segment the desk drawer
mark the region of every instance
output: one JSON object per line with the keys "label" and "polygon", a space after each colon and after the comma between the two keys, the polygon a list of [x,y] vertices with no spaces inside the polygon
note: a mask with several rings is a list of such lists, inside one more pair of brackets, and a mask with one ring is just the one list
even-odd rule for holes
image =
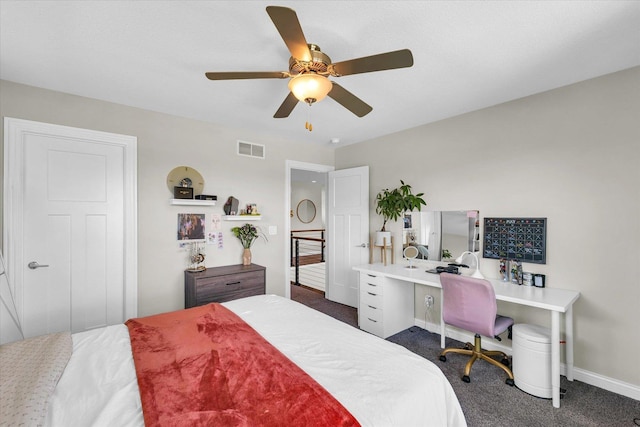
{"label": "desk drawer", "polygon": [[378,310],[366,309],[361,304],[361,311],[359,317],[359,325],[361,329],[368,332],[380,337],[383,337],[384,330],[382,318],[382,310]]}
{"label": "desk drawer", "polygon": [[382,295],[384,292],[384,286],[381,279],[378,283],[373,283],[369,280],[363,281],[361,279],[360,284],[360,292],[369,292],[373,293],[377,295]]}
{"label": "desk drawer", "polygon": [[378,285],[382,285],[384,280],[384,276],[369,273],[361,272],[360,275],[361,278],[361,282],[366,282]]}
{"label": "desk drawer", "polygon": [[381,309],[383,306],[383,295],[370,291],[361,291],[360,294],[360,306],[366,305],[370,305]]}
{"label": "desk drawer", "polygon": [[383,312],[382,308],[367,304],[360,304],[360,310],[363,318],[367,318],[378,323],[382,323],[383,319]]}

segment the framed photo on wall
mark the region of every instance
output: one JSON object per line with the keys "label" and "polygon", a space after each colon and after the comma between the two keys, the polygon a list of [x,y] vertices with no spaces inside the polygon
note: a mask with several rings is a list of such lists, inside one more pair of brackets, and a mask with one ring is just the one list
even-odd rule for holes
{"label": "framed photo on wall", "polygon": [[196,240],[205,241],[205,214],[179,213],[177,219],[177,241],[191,241]]}

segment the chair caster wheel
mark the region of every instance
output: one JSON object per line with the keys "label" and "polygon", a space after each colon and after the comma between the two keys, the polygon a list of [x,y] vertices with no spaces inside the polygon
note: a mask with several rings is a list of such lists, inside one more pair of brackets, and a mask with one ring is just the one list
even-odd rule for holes
{"label": "chair caster wheel", "polygon": [[509,367],[510,363],[508,358],[503,358],[501,362],[504,365],[508,367]]}
{"label": "chair caster wheel", "polygon": [[468,375],[464,375],[462,378],[462,381],[466,383],[470,383],[470,377]]}
{"label": "chair caster wheel", "polygon": [[446,360],[446,356],[442,355],[440,357],[439,355],[439,360],[443,362],[446,362],[447,358]]}
{"label": "chair caster wheel", "polygon": [[515,379],[507,378],[505,382],[508,385],[513,387],[515,385],[514,380]]}

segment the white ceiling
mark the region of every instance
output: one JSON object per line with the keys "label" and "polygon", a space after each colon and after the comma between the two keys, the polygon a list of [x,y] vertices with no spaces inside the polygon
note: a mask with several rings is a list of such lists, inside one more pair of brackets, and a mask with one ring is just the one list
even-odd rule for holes
{"label": "white ceiling", "polygon": [[[330,145],[330,138],[340,138],[339,146],[354,143],[635,66],[640,65],[640,1],[630,1],[218,1],[1,1],[0,6],[0,75],[2,79],[239,128],[239,139],[243,129],[253,129],[288,140]],[[317,43],[334,62],[406,48],[413,52],[414,67],[335,78],[337,82],[373,107],[372,113],[360,119],[329,98],[311,107],[300,103],[287,119],[273,119],[273,115],[288,93],[286,79],[258,80],[210,81],[203,76],[206,71],[287,71],[290,54],[265,10],[266,5],[288,6],[296,11],[308,43]],[[313,132],[305,131],[304,124],[308,119],[313,125]]]}

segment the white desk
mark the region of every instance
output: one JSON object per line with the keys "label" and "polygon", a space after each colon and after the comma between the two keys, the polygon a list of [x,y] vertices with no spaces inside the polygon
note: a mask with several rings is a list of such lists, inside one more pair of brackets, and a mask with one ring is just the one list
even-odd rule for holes
{"label": "white desk", "polygon": [[[580,296],[579,291],[549,288],[539,288],[528,286],[520,286],[494,279],[486,279],[491,282],[494,288],[497,300],[548,310],[551,315],[551,352],[552,398],[554,407],[560,408],[560,313],[564,313],[566,346],[565,350],[566,376],[568,380],[573,381],[573,325],[572,308],[573,304]],[[441,288],[439,275],[425,272],[433,266],[418,266],[413,269],[409,269],[404,265],[395,264],[385,266],[379,263],[355,266],[354,270],[367,274],[378,275],[410,283]],[[441,334],[441,348],[445,346],[445,324],[440,318]],[[413,303],[410,309],[413,313]]]}

